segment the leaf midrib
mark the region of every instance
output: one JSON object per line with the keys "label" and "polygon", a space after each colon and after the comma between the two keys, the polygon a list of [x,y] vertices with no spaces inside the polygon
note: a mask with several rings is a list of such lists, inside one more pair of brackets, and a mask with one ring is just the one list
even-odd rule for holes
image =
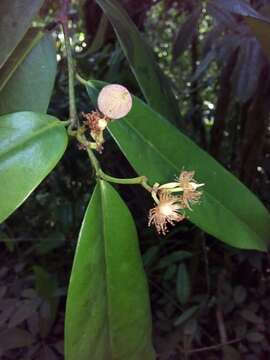
{"label": "leaf midrib", "polygon": [[99,181],[99,185],[101,202],[101,208],[102,224],[101,229],[103,241],[104,254],[105,280],[105,288],[106,296],[107,312],[106,310],[108,329],[108,335],[110,347],[110,354],[112,358],[113,350],[113,346],[111,334],[111,324],[110,320],[111,316],[111,312],[109,296],[108,283],[108,276],[107,255],[107,250],[105,238],[105,212],[104,205],[105,201],[104,196],[104,190],[101,188],[104,186],[101,181]]}

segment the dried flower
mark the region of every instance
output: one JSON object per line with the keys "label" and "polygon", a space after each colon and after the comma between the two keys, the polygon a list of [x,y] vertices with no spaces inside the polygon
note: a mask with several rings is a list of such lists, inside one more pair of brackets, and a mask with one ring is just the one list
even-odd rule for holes
{"label": "dried flower", "polygon": [[101,114],[101,113],[97,111],[93,111],[90,113],[82,113],[82,116],[87,120],[83,123],[92,131],[98,133],[96,132],[104,131],[107,126],[109,121],[110,121],[110,118]]}
{"label": "dried flower", "polygon": [[194,178],[195,172],[193,171],[182,171],[178,178],[177,178],[175,182],[168,183],[163,185],[159,186],[158,191],[161,191],[171,193],[173,193],[182,192],[183,202],[188,209],[192,211],[191,206],[199,201],[202,194],[202,192],[201,191],[197,191],[197,189],[205,185],[201,183],[199,184]]}
{"label": "dried flower", "polygon": [[169,194],[165,193],[161,193],[159,197],[159,202],[156,207],[155,207],[149,211],[149,219],[148,226],[154,225],[158,233],[162,233],[164,236],[167,232],[167,224],[176,225],[174,224],[181,221],[186,217],[182,214],[178,212],[186,206],[183,205],[182,198],[180,197],[173,196]]}
{"label": "dried flower", "polygon": [[110,120],[111,119],[97,111],[93,111],[90,113],[82,113],[82,116],[87,120],[83,122],[90,130],[91,137],[95,140],[97,146],[97,150],[101,152],[103,148],[104,139],[103,134],[103,133],[107,126]]}
{"label": "dried flower", "polygon": [[104,87],[100,92],[98,98],[98,107],[99,111],[103,113],[103,114],[111,119],[118,119],[123,117],[127,115],[131,109],[132,105],[132,98],[128,90],[123,86],[116,84],[112,84]]}
{"label": "dried flower", "polygon": [[183,201],[186,207],[190,210],[192,211],[191,206],[199,201],[202,194],[202,192],[201,191],[197,191],[198,188],[204,186],[204,184],[198,184],[194,178],[195,172],[193,171],[182,171],[180,175],[178,181],[178,186],[182,189],[183,193]]}
{"label": "dried flower", "polygon": [[[185,217],[182,211],[186,208],[190,209],[192,204],[199,202],[202,192],[196,190],[205,184],[199,184],[194,178],[195,171],[183,171],[176,180],[175,182],[167,183],[162,185],[155,183],[152,188],[152,196],[157,205],[149,211],[149,219],[148,226],[154,224],[158,232],[164,235],[167,233],[167,224],[175,225],[175,223],[182,221]],[[173,195],[174,193],[178,195]]]}

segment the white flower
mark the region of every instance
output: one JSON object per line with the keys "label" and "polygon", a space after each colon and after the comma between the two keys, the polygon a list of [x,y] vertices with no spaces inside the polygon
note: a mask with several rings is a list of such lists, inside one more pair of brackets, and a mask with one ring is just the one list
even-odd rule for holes
{"label": "white flower", "polygon": [[154,225],[158,233],[162,233],[164,236],[167,232],[167,224],[176,225],[174,224],[181,221],[186,217],[178,211],[182,210],[184,207],[181,198],[165,193],[161,193],[159,197],[159,202],[156,207],[155,207],[149,211],[149,219],[148,226]]}
{"label": "white flower", "polygon": [[191,206],[199,201],[203,192],[196,190],[205,185],[202,183],[199,184],[194,178],[195,172],[193,171],[182,171],[177,179],[177,181],[169,183],[159,186],[158,191],[170,193],[178,193],[176,192],[182,193],[182,197],[185,207],[192,211]]}

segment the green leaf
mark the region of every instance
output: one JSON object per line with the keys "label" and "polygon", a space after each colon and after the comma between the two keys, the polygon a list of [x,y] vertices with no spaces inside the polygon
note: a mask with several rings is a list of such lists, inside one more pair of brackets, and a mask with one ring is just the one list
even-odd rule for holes
{"label": "green leaf", "polygon": [[191,258],[193,254],[187,251],[183,251],[179,250],[181,251],[175,251],[170,254],[165,256],[161,258],[156,268],[160,269],[165,268],[176,262],[180,262]]}
{"label": "green leaf", "polygon": [[185,323],[197,313],[200,308],[200,306],[199,305],[195,305],[189,308],[180,315],[174,322],[174,326],[179,326]]}
{"label": "green leaf", "polygon": [[173,264],[169,266],[166,270],[163,275],[163,279],[166,281],[173,279],[175,275],[177,270],[177,266],[174,264]]}
{"label": "green leaf", "polygon": [[11,0],[0,0],[0,12],[1,16],[0,27],[0,41],[1,45],[0,50],[0,69],[6,61],[23,37],[30,26],[33,19],[43,4],[44,0]]}
{"label": "green leaf", "polygon": [[32,49],[40,40],[43,34],[38,28],[30,28],[24,37],[8,59],[1,69],[0,76],[0,91],[3,89],[9,79],[21,63],[29,53]]}
{"label": "green leaf", "polygon": [[151,320],[147,285],[138,245],[136,230],[130,212],[116,191],[107,183],[101,181],[97,185],[85,215],[81,229],[75,256],[68,293],[65,326],[65,355],[66,360],[124,360],[155,359],[151,343]]}
{"label": "green leaf", "polygon": [[132,70],[147,101],[151,106],[154,109],[165,116],[174,123],[179,125],[180,121],[180,115],[177,103],[171,90],[170,85],[168,80],[162,72],[157,63],[152,50],[143,38],[134,24],[126,12],[116,0],[97,0],[97,2],[103,10],[113,26],[121,46],[128,60]]}
{"label": "green leaf", "polygon": [[159,255],[160,247],[157,245],[149,248],[148,249],[143,255],[142,257],[143,263],[145,268],[151,267],[153,263],[154,262],[158,259]]}
{"label": "green leaf", "polygon": [[62,123],[56,119],[47,115],[28,112],[21,112],[0,117],[0,223],[6,219],[31,193],[55,166],[63,154],[67,144],[67,136],[66,131]]}
{"label": "green leaf", "polygon": [[184,305],[188,302],[190,295],[190,281],[188,272],[185,264],[180,264],[178,268],[176,284],[176,289],[177,297],[179,301],[182,305]]}
{"label": "green leaf", "polygon": [[[56,51],[51,36],[47,33],[34,47],[32,50],[16,70],[0,93],[0,114],[5,114],[20,111],[46,112],[47,110],[54,84],[56,72]],[[37,38],[33,41],[36,42]]]}
{"label": "green leaf", "polygon": [[[192,212],[186,212],[190,220],[211,235],[228,244],[239,248],[265,250],[270,231],[270,217],[268,212],[261,202],[241,182],[198,146],[174,127],[159,114],[154,111],[138,98],[133,97],[133,106],[131,112],[124,118],[110,124],[109,130],[123,152],[138,174],[146,175],[152,184],[156,182],[163,183],[172,181],[180,172],[183,168],[187,170],[195,170],[195,176],[198,181],[205,184],[203,190],[204,194],[200,204],[195,205]],[[95,102],[95,94],[92,90],[99,91],[105,83],[91,81],[86,89]]]}

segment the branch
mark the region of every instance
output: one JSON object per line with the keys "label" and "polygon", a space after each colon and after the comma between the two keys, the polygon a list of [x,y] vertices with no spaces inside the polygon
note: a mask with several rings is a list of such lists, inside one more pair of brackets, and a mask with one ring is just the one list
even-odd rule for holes
{"label": "branch", "polygon": [[75,81],[74,83],[75,76],[73,59],[72,54],[72,48],[71,48],[69,32],[68,27],[68,18],[69,0],[63,0],[62,7],[61,11],[59,15],[59,21],[61,22],[64,36],[65,47],[66,51],[68,66],[68,77],[69,99],[69,115],[71,122],[71,129],[78,127],[78,120],[76,107],[75,94]]}

